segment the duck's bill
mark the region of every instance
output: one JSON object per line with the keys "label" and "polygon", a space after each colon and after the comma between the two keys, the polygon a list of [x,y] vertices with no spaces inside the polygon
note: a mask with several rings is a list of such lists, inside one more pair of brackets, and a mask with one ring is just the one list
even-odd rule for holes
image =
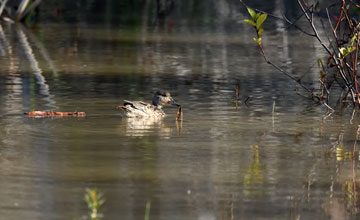
{"label": "duck's bill", "polygon": [[180,106],[181,106],[181,105],[177,103],[172,99],[171,98],[170,103],[171,105]]}

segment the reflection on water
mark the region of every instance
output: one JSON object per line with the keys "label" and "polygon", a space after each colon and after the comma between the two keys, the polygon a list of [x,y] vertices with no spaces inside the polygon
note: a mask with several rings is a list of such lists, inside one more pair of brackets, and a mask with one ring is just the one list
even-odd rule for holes
{"label": "reflection on water", "polygon": [[26,36],[23,31],[24,27],[19,24],[19,27],[16,28],[16,32],[18,36],[19,42],[28,60],[31,67],[32,72],[36,78],[36,82],[39,86],[39,92],[49,104],[48,103],[48,107],[53,108],[54,104],[52,100],[51,99],[51,95],[50,95],[48,86],[44,77],[37,61],[33,53],[31,46],[30,46]]}
{"label": "reflection on water", "polygon": [[263,189],[261,186],[263,183],[263,179],[260,161],[259,156],[259,145],[255,145],[250,147],[254,149],[253,161],[249,167],[247,172],[244,177],[244,194],[247,195],[263,195]]}
{"label": "reflection on water", "polygon": [[171,129],[164,124],[161,119],[150,117],[146,118],[124,118],[118,128],[119,132],[126,136],[148,136],[155,132],[156,133],[160,135],[160,136],[169,137],[171,132]]}
{"label": "reflection on water", "polygon": [[[5,219],[71,219],[87,211],[82,197],[86,187],[96,187],[104,192],[106,200],[102,211],[107,219],[139,219],[144,217],[146,202],[151,201],[150,219],[359,219],[359,179],[358,114],[349,109],[327,115],[327,109],[295,95],[295,84],[265,65],[253,43],[249,27],[237,22],[228,33],[221,22],[205,32],[176,27],[171,31],[143,28],[137,30],[91,25],[40,24],[32,30],[9,24],[0,24],[0,100],[2,104],[0,108],[0,172],[2,176],[0,184],[0,213]],[[269,56],[277,58],[279,63],[291,64],[290,73],[301,75],[304,71],[303,66],[313,66],[312,56],[322,56],[315,43],[291,31],[285,31],[276,23],[279,32],[270,32],[263,42],[269,49]],[[159,89],[168,90],[183,105],[184,121],[175,121],[176,108],[166,108],[167,117],[160,121],[129,119],[120,118],[115,108],[125,100],[151,100],[153,92]],[[23,113],[31,110],[86,111],[86,118],[25,118]],[[305,79],[310,83],[317,83],[317,68],[310,68]],[[227,10],[224,2],[222,10],[241,20],[241,14]],[[237,98],[234,89],[239,86]]]}

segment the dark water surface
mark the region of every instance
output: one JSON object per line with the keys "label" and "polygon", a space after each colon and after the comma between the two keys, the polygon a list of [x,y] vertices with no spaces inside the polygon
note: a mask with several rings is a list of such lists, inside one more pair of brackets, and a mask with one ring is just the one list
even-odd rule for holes
{"label": "dark water surface", "polygon": [[[106,201],[101,210],[106,219],[144,219],[146,202],[151,204],[149,219],[359,219],[359,155],[352,156],[360,121],[357,113],[349,109],[329,115],[326,108],[296,94],[296,84],[264,63],[252,39],[252,29],[244,24],[236,22],[229,32],[220,25],[210,29],[198,29],[168,26],[162,27],[145,25],[141,28],[131,29],[99,25],[54,23],[40,24],[31,29],[6,23],[0,23],[0,176],[0,219],[69,219],[86,215],[88,211],[83,198],[86,187],[96,187],[105,194]],[[268,31],[264,43],[270,57],[296,75],[303,76],[308,84],[316,84],[318,75],[315,58],[324,54],[315,41],[296,32],[286,31],[273,21],[274,29]],[[123,99],[150,101],[157,88],[170,91],[177,102],[183,105],[184,117],[181,123],[175,121],[176,107],[165,108],[168,116],[162,121],[121,119],[115,107],[121,104]],[[24,116],[23,112],[32,110],[85,111],[88,116],[80,118],[33,118]],[[240,102],[234,103],[236,85],[240,85]],[[243,101],[249,96],[253,97],[245,105]]]}

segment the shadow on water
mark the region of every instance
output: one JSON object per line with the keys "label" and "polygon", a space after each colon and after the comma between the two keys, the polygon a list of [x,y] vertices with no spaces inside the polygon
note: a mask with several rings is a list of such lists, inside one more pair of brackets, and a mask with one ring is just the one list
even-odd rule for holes
{"label": "shadow on water", "polygon": [[[173,28],[151,23],[154,6],[146,0],[147,14],[143,15],[138,29],[84,23],[82,12],[74,16],[81,16],[76,24],[56,23],[38,24],[31,29],[0,23],[0,100],[2,104],[0,108],[0,172],[3,176],[0,186],[0,214],[7,219],[70,219],[87,211],[82,201],[85,187],[96,187],[105,193],[106,201],[102,208],[105,219],[143,219],[147,204],[152,204],[149,219],[255,219],[267,218],[280,219],[357,219],[359,215],[359,169],[358,126],[360,122],[357,112],[350,109],[329,114],[326,109],[296,95],[296,86],[264,63],[252,41],[251,29],[240,22],[244,15],[225,1],[211,1],[209,10],[200,11],[208,26],[198,30],[181,22],[191,17],[179,18],[180,9],[175,5],[172,13],[165,19],[165,23],[174,20]],[[269,54],[288,67],[292,74],[302,76],[311,84],[316,84],[318,74],[313,57],[322,55],[316,43],[290,30],[285,31],[281,24],[272,21],[263,42],[269,49]],[[168,116],[161,121],[122,119],[115,108],[125,99],[147,101],[152,100],[152,94],[159,89],[168,90],[183,107],[184,116],[182,121],[175,121],[177,108],[164,108]],[[53,117],[39,118],[26,117],[21,113],[33,110],[86,111],[86,118]],[[219,20],[211,20],[209,11],[218,9]],[[204,4],[193,2],[193,13]]]}

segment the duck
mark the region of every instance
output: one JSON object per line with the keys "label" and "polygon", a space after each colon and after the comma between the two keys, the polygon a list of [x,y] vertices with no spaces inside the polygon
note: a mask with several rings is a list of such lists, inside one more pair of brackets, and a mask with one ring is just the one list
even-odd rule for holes
{"label": "duck", "polygon": [[120,115],[125,118],[151,118],[160,119],[166,116],[165,112],[162,109],[162,107],[168,104],[177,106],[181,106],[172,98],[170,93],[167,91],[156,91],[153,96],[152,103],[148,103],[140,101],[132,101],[124,100],[124,104],[116,108],[120,111]]}

